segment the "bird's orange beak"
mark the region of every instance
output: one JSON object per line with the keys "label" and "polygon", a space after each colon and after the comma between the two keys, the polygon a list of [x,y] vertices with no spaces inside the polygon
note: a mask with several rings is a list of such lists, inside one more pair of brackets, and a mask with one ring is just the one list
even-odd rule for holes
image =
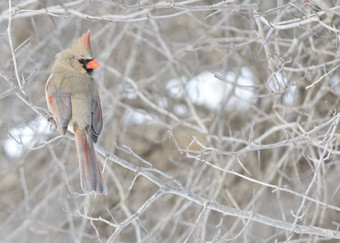
{"label": "bird's orange beak", "polygon": [[87,69],[92,69],[100,67],[99,66],[98,62],[94,59],[92,60],[91,61],[87,63],[86,68]]}

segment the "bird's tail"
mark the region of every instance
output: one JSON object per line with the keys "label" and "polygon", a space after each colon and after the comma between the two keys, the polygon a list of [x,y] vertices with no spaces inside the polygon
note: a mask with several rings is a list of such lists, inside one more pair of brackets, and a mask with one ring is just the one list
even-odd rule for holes
{"label": "bird's tail", "polygon": [[80,178],[82,190],[86,193],[95,192],[107,195],[108,190],[104,180],[103,179],[97,160],[93,143],[92,138],[88,131],[80,129],[75,128],[74,131],[75,138],[78,158],[80,171]]}

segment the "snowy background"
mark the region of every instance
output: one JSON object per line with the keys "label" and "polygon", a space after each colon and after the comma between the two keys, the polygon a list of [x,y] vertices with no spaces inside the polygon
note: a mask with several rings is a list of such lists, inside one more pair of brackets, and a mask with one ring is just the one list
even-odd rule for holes
{"label": "snowy background", "polygon": [[[2,242],[261,242],[337,242],[340,238],[338,230],[340,206],[339,125],[340,70],[339,31],[340,27],[339,0],[317,1],[294,0],[284,1],[206,1],[202,0],[168,1],[109,1],[97,0],[55,1],[17,0],[0,2],[0,111],[2,115],[0,122],[0,234]],[[72,133],[61,136],[49,120],[44,93],[44,87],[56,54],[69,46],[89,29],[91,33],[92,50],[100,66],[94,73],[100,92],[105,125],[96,146],[97,155],[109,192],[107,196],[84,195],[80,189],[78,164]]]}

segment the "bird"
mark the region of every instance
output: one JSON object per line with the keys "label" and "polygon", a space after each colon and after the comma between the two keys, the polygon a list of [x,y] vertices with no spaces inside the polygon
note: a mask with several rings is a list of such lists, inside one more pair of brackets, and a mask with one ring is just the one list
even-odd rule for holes
{"label": "bird", "polygon": [[56,59],[52,67],[50,75],[46,83],[45,89],[47,105],[55,122],[57,129],[62,135],[66,134],[68,130],[74,133],[80,172],[80,182],[83,192],[87,194],[94,193],[107,195],[108,191],[107,187],[100,170],[95,151],[94,146],[102,130],[103,124],[103,119],[99,92],[95,81],[92,75],[94,69],[99,67],[98,62],[94,59],[91,48],[90,39],[90,31],[86,31],[71,47],[60,52],[56,55]]}

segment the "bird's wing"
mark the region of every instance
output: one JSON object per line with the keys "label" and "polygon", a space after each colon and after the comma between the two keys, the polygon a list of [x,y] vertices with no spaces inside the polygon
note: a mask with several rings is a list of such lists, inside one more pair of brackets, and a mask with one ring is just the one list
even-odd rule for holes
{"label": "bird's wing", "polygon": [[45,90],[46,92],[46,96],[49,107],[52,113],[57,125],[57,127],[62,134],[65,134],[67,131],[68,124],[72,116],[72,109],[71,96],[69,93],[61,91],[57,84],[59,84],[58,83],[53,74],[51,74],[46,84]]}
{"label": "bird's wing", "polygon": [[100,100],[99,96],[96,96],[92,98],[92,102],[91,107],[92,117],[91,132],[92,138],[95,143],[97,142],[97,139],[102,130],[103,122],[102,112]]}

